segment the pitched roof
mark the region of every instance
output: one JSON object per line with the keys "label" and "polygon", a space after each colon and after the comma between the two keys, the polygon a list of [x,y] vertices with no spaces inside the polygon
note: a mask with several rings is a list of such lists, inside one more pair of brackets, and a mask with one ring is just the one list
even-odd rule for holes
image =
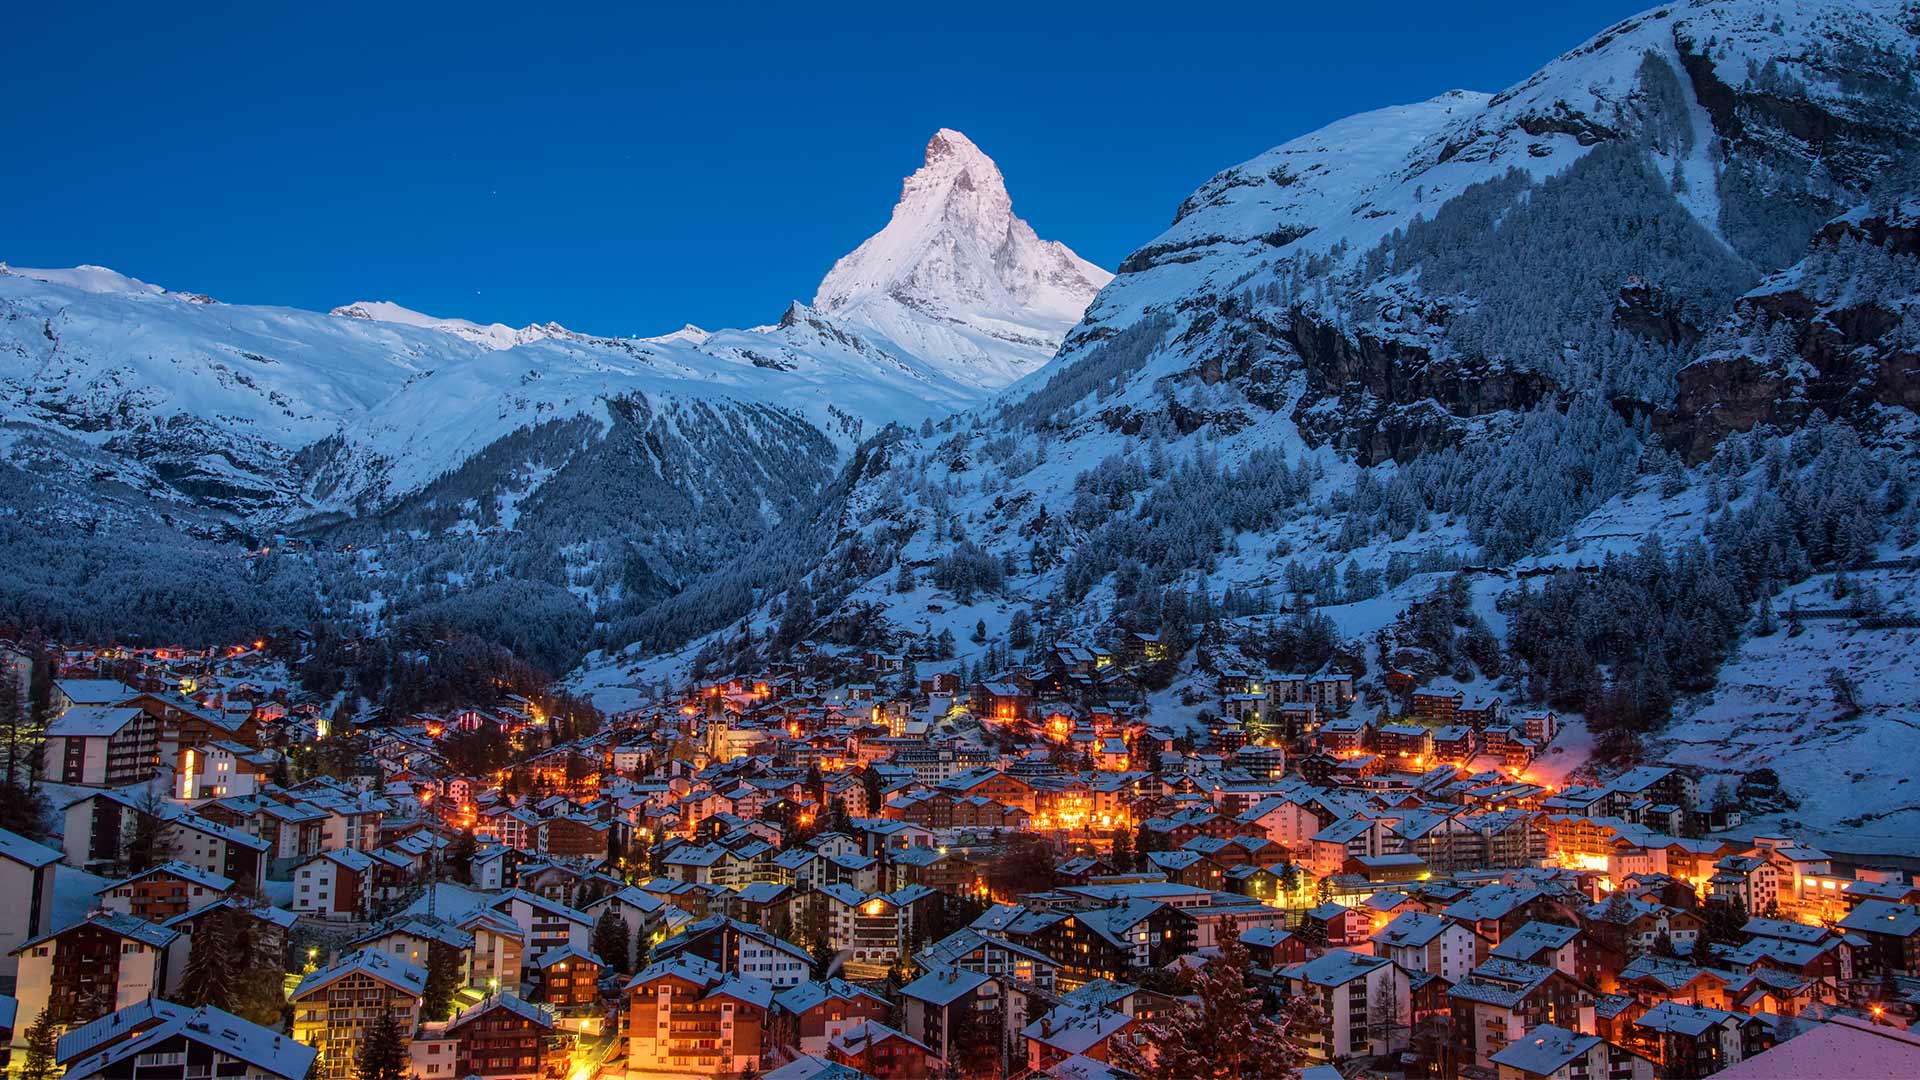
{"label": "pitched roof", "polygon": [[1920,906],[1890,903],[1880,900],[1868,900],[1862,902],[1837,924],[1845,930],[1883,934],[1905,938],[1920,932]]}
{"label": "pitched roof", "polygon": [[306,975],[297,986],[292,996],[297,998],[318,990],[354,973],[361,973],[415,996],[423,993],[427,979],[427,972],[417,965],[372,949],[363,948],[343,956],[332,964]]}
{"label": "pitched roof", "polygon": [[824,981],[807,980],[778,993],[775,998],[785,1010],[794,1013],[801,1013],[832,1000],[852,1001],[865,998],[883,1006],[889,1005],[886,999],[875,993],[834,976]]}
{"label": "pitched roof", "polygon": [[7,830],[0,828],[0,856],[36,869],[57,862],[64,856],[62,852]]}
{"label": "pitched roof", "polygon": [[71,708],[46,726],[45,735],[49,737],[108,737],[117,733],[142,713],[141,708],[126,706],[78,705]]}
{"label": "pitched roof", "polygon": [[1920,1034],[1874,1024],[1843,1015],[1834,1015],[1825,1023],[1771,1049],[1724,1069],[1716,1076],[1725,1080],[1792,1080],[1823,1075],[1868,1076],[1920,1076]]}
{"label": "pitched roof", "polygon": [[91,1052],[104,1043],[169,1020],[182,1018],[192,1013],[192,1008],[158,998],[145,998],[126,1007],[103,1015],[60,1036],[56,1044],[55,1061],[64,1063]]}
{"label": "pitched roof", "polygon": [[526,1001],[514,994],[493,994],[459,1013],[448,1022],[447,1030],[451,1032],[471,1021],[496,1010],[505,1009],[550,1030],[554,1026],[554,1017],[546,1007]]}
{"label": "pitched roof", "polygon": [[211,873],[178,860],[169,860],[163,863],[109,884],[103,888],[95,891],[95,896],[154,875],[165,874],[223,892],[233,887],[235,881],[221,875]]}
{"label": "pitched roof", "polygon": [[899,992],[905,996],[943,1007],[960,999],[992,979],[986,974],[965,969],[948,967],[932,970],[902,987]]}
{"label": "pitched roof", "polygon": [[1550,1024],[1543,1024],[1529,1031],[1489,1057],[1495,1064],[1531,1075],[1544,1076],[1552,1075],[1572,1060],[1583,1057],[1602,1041],[1598,1036],[1581,1034]]}
{"label": "pitched roof", "polygon": [[112,1045],[71,1063],[66,1074],[79,1079],[102,1073],[110,1067],[151,1050],[179,1035],[239,1060],[263,1072],[290,1080],[304,1080],[318,1051],[288,1036],[210,1006],[165,1021],[130,1039]]}
{"label": "pitched roof", "polygon": [[1291,979],[1298,979],[1316,986],[1336,988],[1393,962],[1387,958],[1365,955],[1345,950],[1335,950],[1313,959],[1282,969],[1279,975]]}
{"label": "pitched roof", "polygon": [[1452,926],[1459,925],[1453,921],[1439,916],[1418,912],[1407,912],[1398,916],[1371,936],[1373,941],[1390,946],[1424,947]]}

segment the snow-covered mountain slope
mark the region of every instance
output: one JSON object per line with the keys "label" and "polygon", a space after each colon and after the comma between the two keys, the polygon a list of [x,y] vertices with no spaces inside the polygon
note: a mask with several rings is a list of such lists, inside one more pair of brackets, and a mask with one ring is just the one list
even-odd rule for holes
{"label": "snow-covered mountain slope", "polygon": [[[1699,767],[1730,787],[1760,769],[1772,769],[1792,803],[1769,810],[1746,826],[1761,831],[1783,829],[1813,844],[1852,854],[1920,855],[1920,794],[1914,749],[1920,746],[1920,712],[1915,703],[1920,687],[1911,658],[1920,641],[1920,628],[1863,624],[1851,618],[1806,619],[1790,626],[1789,605],[1823,612],[1846,607],[1852,600],[1834,597],[1835,575],[1819,575],[1775,598],[1776,631],[1747,640],[1724,670],[1714,692],[1683,709],[1680,718],[1662,734],[1657,750],[1672,760]],[[1849,589],[1871,588],[1884,597],[1913,597],[1917,571],[1911,567],[1847,574]]]}
{"label": "snow-covered mountain slope", "polygon": [[[886,230],[839,264],[823,290],[840,314],[795,304],[774,324],[746,330],[683,330],[641,340],[594,338],[548,322],[519,328],[434,317],[385,301],[347,304],[326,315],[289,309],[205,303],[98,267],[0,272],[0,406],[15,423],[52,429],[120,460],[127,484],[232,515],[243,526],[266,529],[314,515],[362,514],[393,504],[523,427],[580,416],[608,425],[610,401],[649,398],[663,414],[696,402],[784,412],[812,425],[843,448],[887,423],[914,424],[964,408],[1049,354],[1106,276],[1056,244],[1042,243],[1016,218],[996,167],[960,134],[942,131]],[[902,272],[897,279],[873,276],[891,265]]]}
{"label": "snow-covered mountain slope", "polygon": [[818,288],[814,309],[919,359],[941,375],[968,387],[996,390],[1044,364],[1111,274],[1077,256],[1063,244],[1041,240],[1025,221],[1017,217],[998,166],[961,133],[943,128],[928,142],[924,164],[903,182],[902,194],[886,227],[834,264]]}
{"label": "snow-covered mountain slope", "polygon": [[[580,680],[612,694],[626,677],[658,678],[703,658],[719,669],[753,663],[750,650],[793,633],[896,647],[952,635],[964,662],[986,661],[1016,612],[1030,611],[1037,637],[1136,628],[1194,646],[1158,707],[1178,704],[1185,717],[1211,693],[1204,656],[1242,656],[1273,671],[1335,663],[1378,677],[1377,649],[1445,574],[1477,566],[1470,616],[1501,636],[1510,628],[1494,601],[1541,567],[1518,564],[1548,551],[1590,571],[1605,551],[1657,537],[1688,552],[1727,540],[1703,486],[1648,429],[1739,303],[1759,304],[1767,276],[1798,261],[1835,216],[1913,189],[1908,152],[1920,133],[1914,29],[1906,6],[1886,0],[1730,0],[1666,6],[1609,28],[1500,94],[1458,92],[1341,121],[1218,174],[1183,203],[1169,228],[1128,257],[1052,361],[971,414],[877,446],[823,534],[831,540],[782,579],[756,564],[713,574],[698,611],[663,604],[659,626],[705,635],[681,650],[664,630],[643,649],[597,658]],[[1872,325],[1809,340],[1814,353],[1873,338],[1886,392],[1875,403],[1908,418],[1860,431],[1863,479],[1765,523],[1807,530],[1813,566],[1842,557],[1819,534],[1849,533],[1846,559],[1888,541],[1866,532],[1911,527],[1912,426],[1901,302],[1880,305]],[[1798,454],[1766,439],[1809,418],[1809,408],[1717,412],[1692,460],[1708,459],[1726,434],[1757,431],[1753,454]],[[1338,650],[1303,650],[1278,612],[1296,598],[1333,621]],[[1713,571],[1742,604],[1784,583],[1765,559]],[[1479,685],[1521,704],[1554,679],[1516,664]],[[1641,656],[1606,659],[1607,678],[1658,684],[1660,664]],[[1845,312],[1845,281],[1813,294],[1826,311]],[[1742,513],[1791,467],[1747,484]],[[1440,678],[1456,677],[1445,649],[1427,649]],[[1716,648],[1731,649],[1726,612],[1716,608]],[[1788,484],[1766,495],[1786,503],[1813,498]],[[1676,655],[1696,684],[1708,661]]]}

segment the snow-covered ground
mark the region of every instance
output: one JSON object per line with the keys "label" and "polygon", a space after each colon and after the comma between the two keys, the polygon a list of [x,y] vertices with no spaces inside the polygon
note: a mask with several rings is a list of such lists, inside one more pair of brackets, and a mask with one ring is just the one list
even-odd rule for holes
{"label": "snow-covered ground", "polygon": [[[1789,590],[1774,605],[1781,628],[1771,636],[1748,638],[1722,671],[1717,689],[1696,702],[1682,703],[1681,715],[1662,737],[1656,752],[1715,773],[1719,782],[1736,781],[1740,774],[1763,767],[1775,769],[1785,792],[1800,802],[1799,807],[1746,823],[1743,832],[1776,828],[1836,853],[1920,855],[1920,664],[1920,629],[1860,629],[1852,619],[1807,619],[1800,634],[1789,633],[1785,613],[1792,599],[1805,609],[1832,608],[1831,575],[1819,575]],[[1910,612],[1920,574],[1909,570],[1856,574],[1855,581],[1872,583],[1900,609]],[[1857,685],[1857,712],[1841,704],[1828,679],[1835,668]]]}

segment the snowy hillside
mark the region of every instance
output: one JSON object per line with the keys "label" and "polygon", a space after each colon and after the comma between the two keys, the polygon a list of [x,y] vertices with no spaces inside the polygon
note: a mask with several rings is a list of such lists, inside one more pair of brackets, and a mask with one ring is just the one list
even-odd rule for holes
{"label": "snowy hillside", "polygon": [[[578,650],[588,633],[612,634],[649,605],[814,512],[847,455],[888,424],[917,425],[970,406],[1050,356],[1106,275],[1016,219],[997,167],[959,133],[941,131],[886,230],[839,264],[820,294],[833,311],[796,302],[770,324],[744,329],[684,329],[648,339],[595,338],[550,322],[517,328],[428,315],[387,301],[356,302],[325,313],[238,304],[169,291],[99,267],[0,272],[0,487],[18,495],[0,522],[56,519],[124,541],[113,564],[137,568],[167,550],[165,581],[227,579],[233,539],[256,543],[287,532],[354,555],[322,561],[326,613],[355,620],[391,620],[415,609],[451,619],[445,606],[471,594],[486,613],[475,626],[536,625],[546,663]],[[94,625],[96,569],[60,566],[29,529],[0,531],[22,560],[50,565],[0,606],[45,611],[49,595],[68,607],[43,617]],[[258,606],[201,586],[193,600],[150,605],[178,613],[151,628],[170,633]],[[147,542],[178,530],[198,539],[155,547]]]}
{"label": "snowy hillside", "polygon": [[[1768,636],[1750,638],[1721,673],[1719,686],[1664,733],[1660,748],[1673,760],[1702,767],[1721,784],[1735,786],[1750,773],[1765,767],[1779,776],[1793,803],[1758,815],[1748,829],[1788,829],[1814,843],[1847,852],[1920,855],[1920,796],[1912,748],[1920,744],[1920,712],[1913,656],[1920,643],[1920,630],[1911,626],[1864,626],[1855,618],[1807,618],[1792,626],[1791,608],[1825,612],[1849,607],[1847,597],[1835,598],[1835,575],[1820,575],[1773,600],[1778,629]],[[1874,590],[1911,610],[1917,573],[1909,568],[1848,574],[1842,588]]]}

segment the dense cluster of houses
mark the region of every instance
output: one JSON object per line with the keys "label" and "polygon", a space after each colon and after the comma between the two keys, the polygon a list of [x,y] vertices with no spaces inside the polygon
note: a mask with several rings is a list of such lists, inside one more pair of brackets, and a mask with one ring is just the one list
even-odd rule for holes
{"label": "dense cluster of houses", "polygon": [[[1179,973],[1234,947],[1269,999],[1312,999],[1325,1021],[1301,1036],[1315,1065],[1385,1062],[1408,1076],[1691,1078],[1729,1070],[1825,1025],[1905,1023],[1920,1005],[1920,891],[1899,870],[1846,867],[1787,836],[1704,837],[1698,779],[1677,767],[1651,766],[1564,788],[1527,774],[1559,732],[1556,716],[1407,686],[1394,709],[1365,716],[1350,675],[1221,672],[1215,705],[1180,721],[1150,713],[1131,672],[1155,659],[1153,638],[1130,634],[1109,648],[1062,644],[1024,668],[966,680],[956,665],[807,645],[789,666],[702,683],[558,742],[536,703],[520,697],[336,731],[271,683],[256,650],[145,659],[141,678],[92,676],[78,659],[58,679],[42,764],[64,791],[58,847],[0,833],[0,884],[24,900],[0,916],[5,969],[16,971],[14,1044],[43,1013],[62,1031],[60,1062],[81,1075],[126,1075],[122,1061],[178,1051],[227,1075],[345,1080],[375,1024],[392,1019],[419,1080],[520,1080],[596,1074],[779,1077],[1118,1076],[1115,1058],[1145,1052],[1150,1020],[1182,1007]],[[289,1025],[277,1031],[180,998],[198,928],[235,912],[287,957]],[[294,779],[287,749],[351,738],[357,768]],[[512,748],[498,769],[467,773],[455,748],[477,736]],[[61,865],[109,883],[79,905],[54,893]]]}

